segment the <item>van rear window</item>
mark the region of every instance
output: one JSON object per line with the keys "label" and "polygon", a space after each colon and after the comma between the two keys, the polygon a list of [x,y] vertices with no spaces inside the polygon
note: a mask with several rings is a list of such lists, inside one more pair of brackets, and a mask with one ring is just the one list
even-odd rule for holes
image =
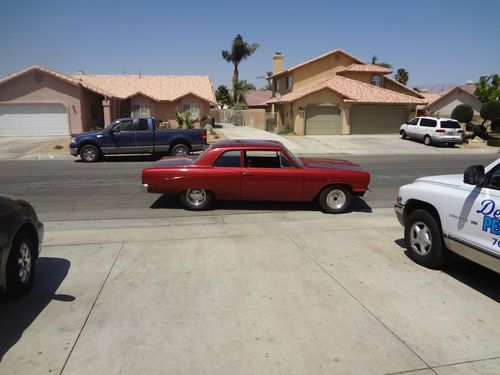
{"label": "van rear window", "polygon": [[461,128],[460,124],[458,122],[454,121],[441,121],[441,128],[450,129],[457,129]]}

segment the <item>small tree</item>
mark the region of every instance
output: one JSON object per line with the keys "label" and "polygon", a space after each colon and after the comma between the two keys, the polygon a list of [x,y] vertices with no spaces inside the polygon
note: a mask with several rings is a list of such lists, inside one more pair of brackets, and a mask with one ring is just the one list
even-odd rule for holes
{"label": "small tree", "polygon": [[480,80],[476,87],[474,94],[481,102],[496,101],[500,100],[500,77],[498,74],[494,74],[490,76],[484,76],[480,77]]}
{"label": "small tree", "polygon": [[451,117],[461,123],[468,123],[473,120],[473,116],[474,114],[473,109],[470,105],[466,104],[461,104],[457,106],[456,106],[452,112]]}
{"label": "small tree", "polygon": [[398,69],[396,74],[395,77],[396,81],[406,86],[407,83],[409,79],[409,73],[403,68],[399,68],[401,69]]}
{"label": "small tree", "polygon": [[487,120],[488,121],[495,121],[500,118],[500,102],[498,101],[488,101],[482,105],[480,112],[480,114],[484,121],[483,122],[483,127]]}
{"label": "small tree", "polygon": [[184,112],[182,113],[176,112],[176,119],[178,123],[180,128],[185,128],[190,129],[194,127],[194,123],[199,121],[199,118],[193,119],[191,112]]}
{"label": "small tree", "polygon": [[250,83],[249,83],[245,80],[239,80],[235,86],[234,89],[233,97],[236,99],[234,104],[236,105],[237,103],[241,102],[242,96],[248,92],[256,89],[254,85]]}
{"label": "small tree", "polygon": [[224,104],[230,106],[232,105],[232,100],[231,95],[228,88],[224,85],[219,85],[215,92],[216,99],[219,104]]}

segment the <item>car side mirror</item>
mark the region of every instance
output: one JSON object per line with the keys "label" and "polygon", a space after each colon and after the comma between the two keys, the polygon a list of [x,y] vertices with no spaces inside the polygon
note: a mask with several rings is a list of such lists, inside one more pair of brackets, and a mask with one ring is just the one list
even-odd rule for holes
{"label": "car side mirror", "polygon": [[463,182],[467,184],[475,185],[479,185],[483,182],[485,173],[484,166],[480,165],[475,165],[467,168],[464,172]]}

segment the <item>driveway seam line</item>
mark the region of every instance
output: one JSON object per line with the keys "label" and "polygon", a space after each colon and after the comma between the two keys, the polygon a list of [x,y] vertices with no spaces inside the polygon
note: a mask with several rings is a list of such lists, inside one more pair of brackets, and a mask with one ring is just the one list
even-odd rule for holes
{"label": "driveway seam line", "polygon": [[432,371],[437,374],[432,367],[403,340],[392,330],[379,318],[364,304],[356,297],[327,270],[323,266],[302,246],[291,236],[287,233],[287,237],[309,258],[325,273],[352,298],[366,311],[374,318],[389,332],[419,359],[428,367],[423,369],[428,369]]}
{"label": "driveway seam line", "polygon": [[76,346],[85,327],[99,298],[114,267],[117,260],[120,255],[125,244],[123,241],[122,244],[102,284],[86,317],[84,322],[72,347],[63,365],[59,374],[62,375],[71,356]]}

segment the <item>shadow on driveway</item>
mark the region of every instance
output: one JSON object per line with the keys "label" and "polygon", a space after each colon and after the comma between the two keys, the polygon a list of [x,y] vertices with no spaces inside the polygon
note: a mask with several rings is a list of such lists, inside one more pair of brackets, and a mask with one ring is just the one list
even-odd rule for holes
{"label": "shadow on driveway", "polygon": [[57,290],[67,275],[70,267],[70,263],[67,259],[44,257],[39,257],[35,266],[37,267],[33,288],[29,294],[18,299],[10,299],[4,296],[0,297],[0,362],[5,354],[20,340],[24,332],[34,321],[52,300],[67,302],[75,301],[75,297],[62,294],[56,294]]}
{"label": "shadow on driveway", "polygon": [[[265,211],[320,211],[320,207],[316,201],[308,202],[280,202],[258,201],[216,201],[211,210],[223,210],[256,211],[260,210]],[[162,195],[149,207],[152,209],[181,209],[183,208],[176,196],[168,195]],[[362,199],[355,196],[352,200],[352,207],[345,213],[354,212],[360,212],[371,213],[372,211],[371,207]]]}
{"label": "shadow on driveway", "polygon": [[[500,302],[500,274],[490,270],[464,258],[459,256],[454,253],[450,252],[449,257],[446,262],[439,271],[441,271],[473,289],[497,302]],[[403,249],[406,256],[411,260],[408,255],[408,250],[406,249],[405,240],[402,238],[394,241],[397,245]],[[423,267],[421,266],[415,263],[415,267]]]}

